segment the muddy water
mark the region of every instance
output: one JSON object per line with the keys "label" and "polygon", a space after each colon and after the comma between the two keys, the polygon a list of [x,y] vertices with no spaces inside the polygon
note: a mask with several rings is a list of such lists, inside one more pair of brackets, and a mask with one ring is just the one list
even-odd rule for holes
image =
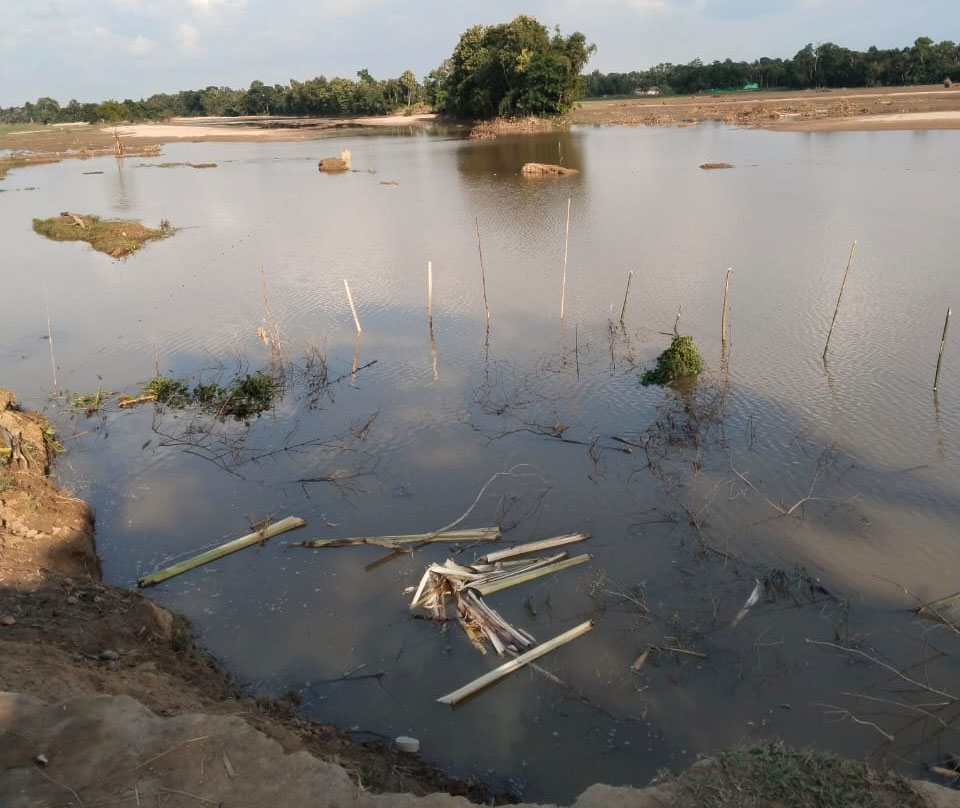
{"label": "muddy water", "polygon": [[[597,629],[543,661],[564,686],[524,671],[454,711],[433,701],[498,663],[473,649],[457,625],[411,620],[403,590],[452,548],[429,548],[367,571],[383,552],[373,548],[301,551],[281,537],[164,584],[149,595],[191,617],[203,645],[258,692],[298,692],[305,714],[355,729],[360,738],[414,734],[425,755],[454,771],[506,783],[530,799],[567,800],[592,781],[644,784],[660,767],[686,763],[697,753],[770,735],[896,765],[913,774],[957,747],[951,697],[960,692],[957,636],[908,612],[917,602],[953,593],[960,577],[960,346],[950,341],[938,397],[931,387],[945,308],[960,301],[955,242],[958,169],[943,158],[959,145],[954,132],[783,134],[705,126],[681,130],[579,129],[567,134],[472,142],[441,134],[348,135],[324,143],[167,145],[158,160],[68,162],[12,172],[0,186],[4,306],[0,377],[32,407],[45,405],[52,385],[44,299],[46,289],[60,390],[132,392],[156,371],[207,379],[270,366],[271,353],[256,336],[264,315],[260,261],[286,367],[286,392],[274,411],[248,424],[220,424],[191,412],[110,409],[93,417],[56,415],[70,448],[59,474],[94,506],[106,578],[124,586],[169,561],[244,533],[263,516],[301,515],[311,523],[296,539],[430,531],[465,513],[488,478],[502,470],[463,525],[502,523],[513,542],[578,530],[590,532],[591,564],[488,598],[506,618],[544,640],[590,617]],[[29,220],[63,210],[171,222],[182,231],[123,262],[33,235]],[[680,306],[679,328],[700,344],[710,371],[695,390],[641,388],[637,377],[667,344]],[[527,160],[561,162],[582,172],[563,181],[524,181],[517,170]],[[820,356],[851,242],[859,242],[825,366]],[[350,148],[356,172],[318,175],[317,159]],[[727,357],[718,339],[724,274],[733,266]],[[559,318],[567,198],[571,205],[566,317]],[[492,323],[486,335],[476,225],[481,233]],[[735,628],[729,625],[759,579],[765,596]],[[434,269],[433,344],[426,317],[426,262]],[[653,651],[639,672],[630,667],[649,644],[695,651],[702,656]],[[349,278],[363,330],[357,344],[342,279]],[[617,323],[630,270],[635,273],[623,329]],[[218,164],[206,170],[155,167],[177,161]],[[734,163],[733,171],[700,171],[706,161]],[[912,684],[863,655],[908,673]]]}

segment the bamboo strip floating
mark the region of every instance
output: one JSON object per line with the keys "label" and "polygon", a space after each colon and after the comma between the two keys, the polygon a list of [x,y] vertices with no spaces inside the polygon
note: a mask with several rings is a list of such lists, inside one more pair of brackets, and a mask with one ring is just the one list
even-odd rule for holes
{"label": "bamboo strip floating", "polygon": [[389,535],[374,537],[358,537],[335,539],[326,539],[294,543],[290,547],[315,548],[333,548],[353,546],[390,544],[395,545],[430,543],[482,542],[498,540],[501,536],[501,530],[499,526],[436,533]]}
{"label": "bamboo strip floating", "polygon": [[152,586],[205,564],[255,544],[261,543],[281,533],[305,526],[307,521],[298,517],[287,517],[260,530],[231,541],[172,566],[139,579],[136,584],[141,588]]}
{"label": "bamboo strip floating", "polygon": [[593,621],[587,621],[555,637],[505,663],[461,688],[441,697],[436,701],[454,706],[533,661],[587,633],[594,627]]}
{"label": "bamboo strip floating", "polygon": [[487,327],[489,330],[490,318],[490,311],[488,303],[485,275],[480,234],[478,216],[475,220],[476,227],[481,274],[483,297],[486,314],[486,319]]}
{"label": "bamboo strip floating", "polygon": [[938,390],[939,380],[945,346],[951,314],[951,309],[948,307],[940,344],[934,384],[933,389],[935,392]]}
{"label": "bamboo strip floating", "polygon": [[590,534],[580,533],[573,533],[528,543],[486,554],[476,560],[481,564],[490,564],[503,560],[544,550],[579,542],[590,538]]}
{"label": "bamboo strip floating", "polygon": [[854,240],[843,278],[834,313],[828,333],[826,342],[822,357],[825,362],[826,360],[827,352],[839,309],[848,274],[853,261],[858,241]]}
{"label": "bamboo strip floating", "polygon": [[624,323],[625,315],[633,274],[632,269],[629,273],[623,302],[619,321],[622,326]]}
{"label": "bamboo strip floating", "polygon": [[362,329],[358,317],[356,307],[355,307],[351,292],[347,279],[344,277],[344,284],[349,303],[355,322],[356,328],[358,335],[362,332]]}
{"label": "bamboo strip floating", "polygon": [[723,301],[722,320],[722,345],[725,345],[727,341],[727,325],[728,303],[728,298],[730,283],[730,277],[733,271],[732,268],[728,268],[726,272],[726,276]]}
{"label": "bamboo strip floating", "polygon": [[528,571],[521,570],[506,577],[486,583],[472,584],[468,587],[483,596],[514,586],[588,562],[593,558],[588,553],[573,558],[562,560]]}
{"label": "bamboo strip floating", "polygon": [[564,254],[562,282],[562,291],[560,317],[563,321],[565,306],[565,296],[568,256],[569,233],[570,221],[571,199],[568,198],[566,225],[566,230]]}

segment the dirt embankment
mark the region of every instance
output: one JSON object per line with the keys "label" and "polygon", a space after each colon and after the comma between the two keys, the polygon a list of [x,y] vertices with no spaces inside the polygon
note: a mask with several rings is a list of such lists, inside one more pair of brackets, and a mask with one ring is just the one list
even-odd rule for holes
{"label": "dirt embankment", "polygon": [[[198,805],[349,808],[470,808],[471,803],[490,804],[500,797],[482,784],[452,780],[415,757],[403,755],[387,745],[363,746],[336,729],[307,721],[295,715],[293,701],[253,700],[192,644],[187,621],[132,592],[101,583],[91,516],[85,503],[58,490],[47,477],[52,459],[61,448],[43,416],[18,410],[10,393],[0,389],[0,804],[7,808],[110,805],[119,808],[194,808]],[[724,753],[647,789],[593,785],[576,800],[573,808],[679,808],[753,806],[760,808],[836,808],[853,804],[886,808],[960,808],[960,794],[934,785],[879,778],[860,764],[795,751],[775,743],[751,751]]]}
{"label": "dirt embankment", "polygon": [[939,85],[912,88],[885,88],[853,90],[771,92],[685,96],[665,98],[652,97],[585,101],[570,117],[573,124],[692,125],[708,120],[719,120],[728,124],[788,131],[809,131],[960,128],[960,88],[947,89]]}

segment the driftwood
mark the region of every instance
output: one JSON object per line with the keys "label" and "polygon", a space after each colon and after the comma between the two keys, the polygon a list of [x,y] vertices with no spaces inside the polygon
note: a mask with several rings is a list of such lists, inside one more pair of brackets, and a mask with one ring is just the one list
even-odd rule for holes
{"label": "driftwood", "polygon": [[564,167],[557,165],[537,163],[526,163],[522,168],[521,173],[525,176],[533,177],[556,176],[572,176],[578,174],[578,170]]}
{"label": "driftwood", "polygon": [[705,163],[700,165],[699,168],[706,170],[731,169],[734,168],[734,165],[724,162],[718,162],[716,163]]}

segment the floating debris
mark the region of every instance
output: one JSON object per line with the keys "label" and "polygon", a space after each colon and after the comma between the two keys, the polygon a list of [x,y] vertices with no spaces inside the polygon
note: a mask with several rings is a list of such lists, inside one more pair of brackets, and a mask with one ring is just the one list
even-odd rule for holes
{"label": "floating debris", "polygon": [[734,165],[726,162],[717,162],[713,163],[705,163],[700,165],[699,168],[705,170],[713,170],[730,169],[734,168]]}
{"label": "floating debris", "polygon": [[593,621],[587,621],[547,641],[509,661],[461,688],[437,699],[438,702],[454,706],[492,684],[561,646],[589,632],[594,626]]}
{"label": "floating debris", "polygon": [[533,553],[590,539],[590,534],[580,533],[573,533],[519,545],[515,547],[489,553],[476,560],[480,563],[493,563],[503,560]]}
{"label": "floating debris", "polygon": [[735,628],[746,616],[750,609],[758,603],[763,595],[766,586],[760,580],[756,580],[756,584],[752,592],[743,606],[730,623],[730,628]]}
{"label": "floating debris", "polygon": [[255,544],[260,544],[281,533],[305,526],[307,521],[298,517],[287,517],[252,533],[231,541],[172,566],[139,579],[136,584],[141,588],[155,585],[176,576],[217,559]]}
{"label": "floating debris", "polygon": [[312,548],[333,548],[368,545],[393,549],[407,549],[404,545],[439,543],[482,542],[496,541],[502,536],[500,526],[493,526],[474,529],[417,534],[395,535],[318,540],[292,543],[291,547]]}

